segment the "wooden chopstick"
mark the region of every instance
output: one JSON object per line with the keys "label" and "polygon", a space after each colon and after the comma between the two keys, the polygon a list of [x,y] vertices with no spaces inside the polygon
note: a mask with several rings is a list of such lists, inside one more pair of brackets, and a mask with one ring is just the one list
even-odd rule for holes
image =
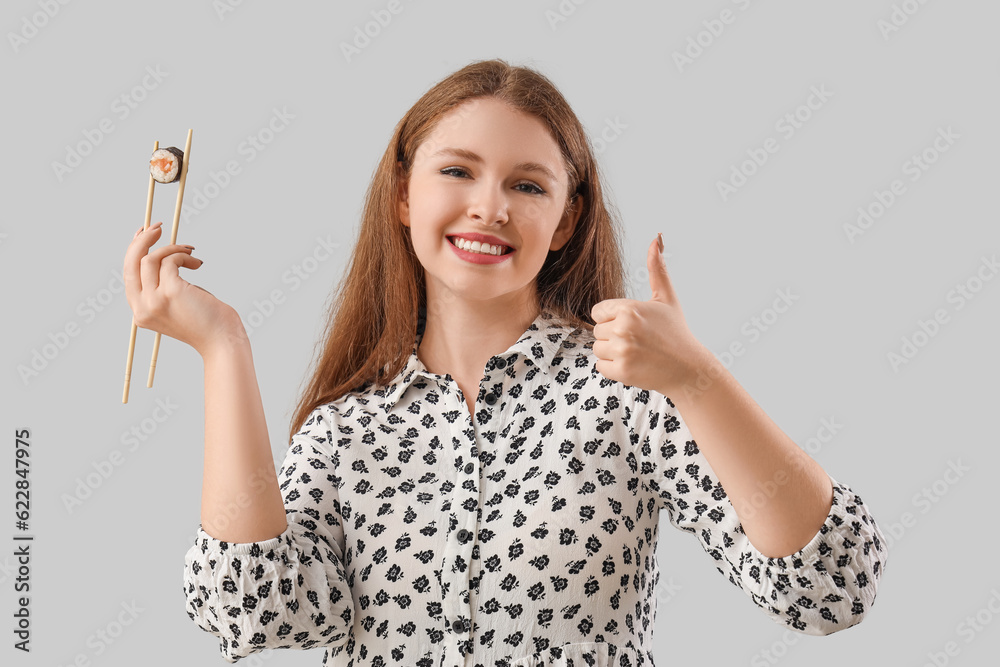
{"label": "wooden chopstick", "polygon": [[[122,402],[127,404],[129,393],[131,372],[132,366],[137,329],[134,314],[133,314],[126,369]],[[151,172],[150,174],[144,224],[144,230],[148,229],[150,225],[155,182]],[[158,148],[159,141],[154,141],[154,153]]]}
{"label": "wooden chopstick", "polygon": [[[190,161],[190,153],[193,129],[189,129],[183,154],[178,192],[176,202],[171,235],[170,244],[176,243],[178,229],[187,174]],[[157,330],[155,337],[147,384],[147,389],[152,387],[161,335]]]}

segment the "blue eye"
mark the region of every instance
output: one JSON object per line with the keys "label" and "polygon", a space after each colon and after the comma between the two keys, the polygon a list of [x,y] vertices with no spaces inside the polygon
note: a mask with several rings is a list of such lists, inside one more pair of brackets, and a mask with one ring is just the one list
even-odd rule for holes
{"label": "blue eye", "polygon": [[[538,195],[545,194],[545,191],[533,183],[527,182],[517,184],[515,187],[527,186],[534,189],[534,191],[528,191],[527,194],[536,194]],[[441,170],[439,173],[445,174],[449,174],[453,172],[459,172],[467,175],[467,172],[463,168],[457,167],[452,167]]]}

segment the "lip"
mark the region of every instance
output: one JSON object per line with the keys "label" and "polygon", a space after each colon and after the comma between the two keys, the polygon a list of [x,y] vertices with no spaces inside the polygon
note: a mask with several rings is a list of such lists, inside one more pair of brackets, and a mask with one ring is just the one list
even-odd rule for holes
{"label": "lip", "polygon": [[516,249],[509,243],[496,237],[479,233],[462,233],[448,235],[448,238],[459,237],[472,241],[477,241],[481,243],[487,243],[491,245],[497,245],[504,246],[511,249],[511,253]]}

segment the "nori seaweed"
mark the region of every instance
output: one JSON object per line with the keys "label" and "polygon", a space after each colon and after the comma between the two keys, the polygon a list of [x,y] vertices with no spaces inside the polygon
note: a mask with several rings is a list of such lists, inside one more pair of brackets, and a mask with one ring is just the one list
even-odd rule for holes
{"label": "nori seaweed", "polygon": [[[170,181],[166,181],[165,183],[169,183],[179,181],[183,166],[183,151],[175,147],[159,148],[158,150],[165,150],[170,152],[177,158],[178,168],[175,177]],[[158,182],[163,183],[165,181],[160,181],[154,178]],[[150,159],[152,161],[152,154]]]}

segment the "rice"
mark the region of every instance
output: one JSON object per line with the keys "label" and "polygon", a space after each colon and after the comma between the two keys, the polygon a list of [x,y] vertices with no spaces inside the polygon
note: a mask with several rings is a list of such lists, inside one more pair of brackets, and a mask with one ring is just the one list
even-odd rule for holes
{"label": "rice", "polygon": [[158,149],[154,151],[150,159],[150,172],[155,181],[162,183],[169,183],[178,180],[180,175],[183,159],[183,151],[175,147],[170,147]]}

